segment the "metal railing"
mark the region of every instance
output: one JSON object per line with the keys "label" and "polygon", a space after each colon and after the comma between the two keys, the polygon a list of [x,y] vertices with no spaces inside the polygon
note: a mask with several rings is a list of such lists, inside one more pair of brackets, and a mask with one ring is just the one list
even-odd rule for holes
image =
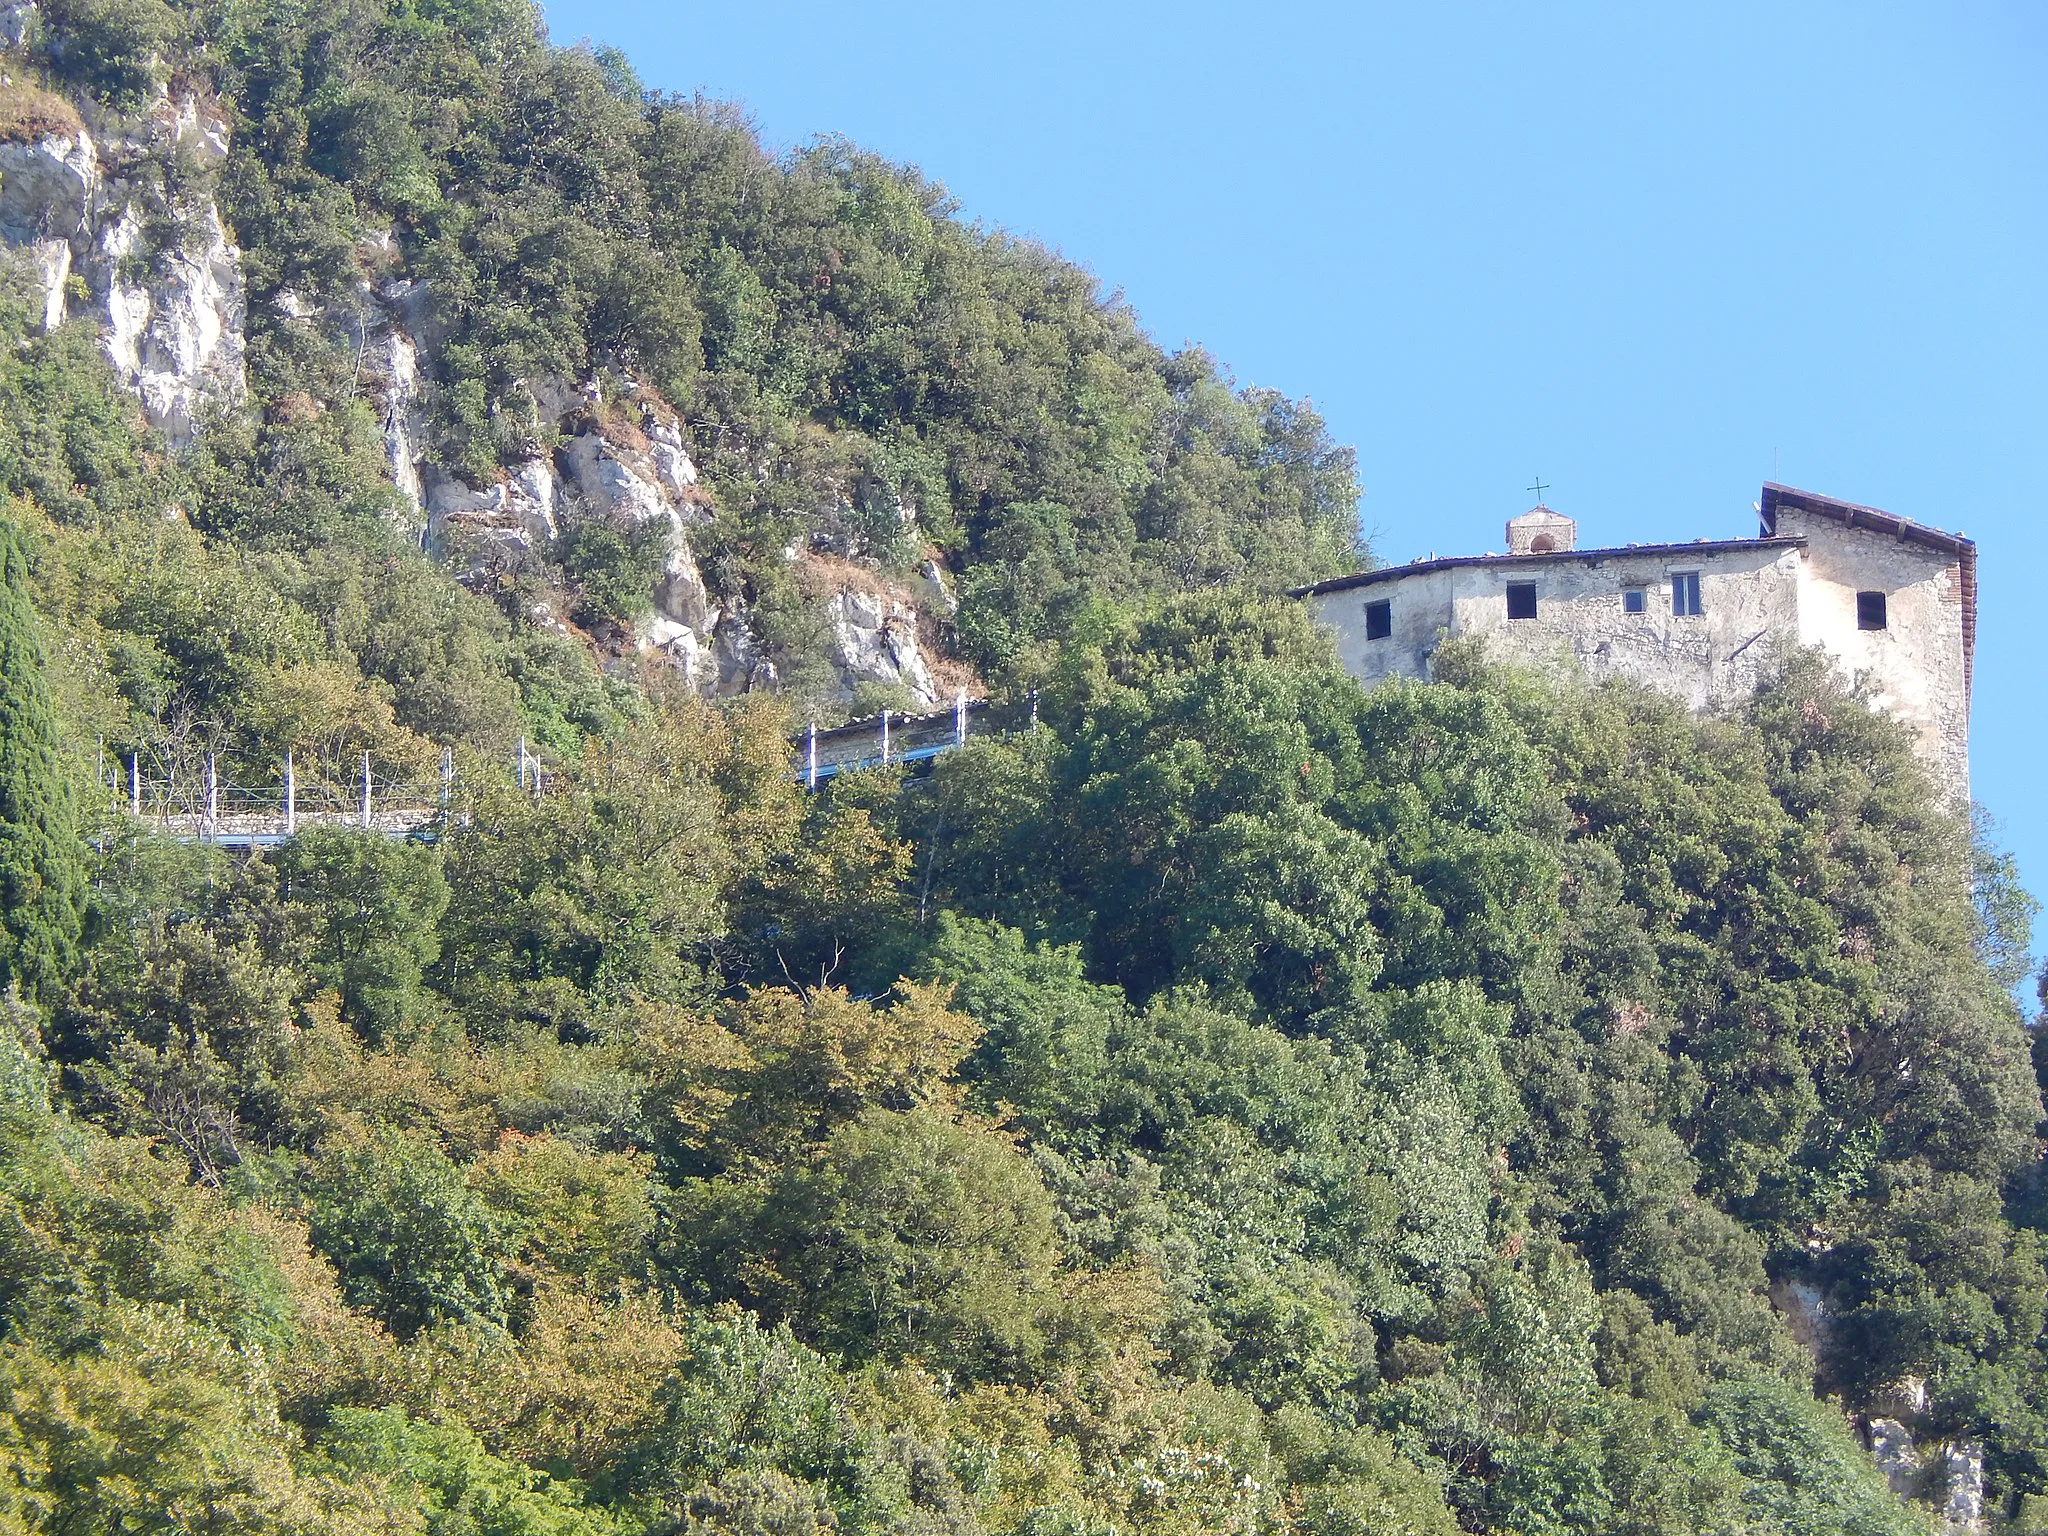
{"label": "metal railing", "polygon": [[453,803],[454,767],[452,750],[444,749],[438,783],[424,783],[377,774],[370,753],[362,754],[360,769],[347,784],[323,775],[301,776],[293,753],[283,755],[275,783],[254,785],[233,781],[220,755],[209,751],[183,762],[133,750],[102,766],[103,783],[130,817],[173,839],[243,847],[282,844],[310,825],[344,826],[394,837],[437,835],[460,819]]}
{"label": "metal railing", "polygon": [[[893,765],[917,766],[964,745],[972,737],[1000,734],[988,699],[969,700],[962,691],[951,708],[917,715],[884,710],[877,716],[822,730],[813,723],[796,741],[799,747],[798,777],[809,789],[842,773]],[[1036,693],[1030,696],[1030,725],[1037,727]]]}
{"label": "metal railing", "polygon": [[[433,838],[469,821],[468,809],[457,806],[454,752],[444,747],[437,781],[426,781],[379,772],[371,753],[364,752],[344,783],[326,761],[308,776],[288,750],[267,774],[262,764],[232,761],[223,753],[170,747],[160,743],[110,755],[102,744],[100,779],[113,802],[132,819],[176,840],[246,848],[281,844],[309,826],[337,826],[394,837]],[[987,699],[968,699],[963,690],[949,709],[917,714],[885,710],[877,716],[822,730],[814,723],[793,742],[799,755],[796,777],[810,789],[841,774],[876,767],[922,765],[978,736],[1006,734]],[[516,760],[518,786],[538,800],[556,783],[556,774],[521,737]],[[1036,693],[1029,696],[1029,727],[1037,728]]]}

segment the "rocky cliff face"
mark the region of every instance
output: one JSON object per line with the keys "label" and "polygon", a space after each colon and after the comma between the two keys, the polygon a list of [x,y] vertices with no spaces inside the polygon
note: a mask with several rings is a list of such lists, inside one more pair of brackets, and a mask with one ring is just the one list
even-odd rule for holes
{"label": "rocky cliff face", "polygon": [[[684,423],[666,401],[642,389],[629,402],[606,401],[597,384],[548,379],[526,386],[543,436],[556,435],[561,446],[511,465],[483,484],[473,484],[436,462],[426,450],[422,363],[435,345],[422,284],[400,280],[365,286],[364,354],[375,359],[368,379],[380,402],[394,484],[415,504],[426,545],[473,578],[544,555],[553,541],[585,519],[599,519],[629,533],[657,523],[666,528],[669,554],[651,593],[652,609],[633,637],[641,650],[666,656],[696,687],[718,696],[776,687],[780,680],[741,601],[714,595],[702,574],[692,535],[710,520],[712,503],[689,451]],[[899,687],[922,708],[939,701],[914,604],[845,582],[821,596],[842,703],[851,703],[861,682]]]}
{"label": "rocky cliff face", "polygon": [[[107,357],[124,384],[137,394],[147,419],[176,447],[188,442],[208,405],[237,405],[245,398],[244,349],[245,299],[239,252],[229,235],[210,187],[212,173],[227,155],[228,131],[224,115],[200,98],[167,96],[132,121],[107,126],[98,140],[83,119],[0,146],[0,236],[29,252],[38,279],[45,327],[54,327],[76,313],[89,315],[99,324]],[[183,174],[168,178],[144,173],[174,164]]]}
{"label": "rocky cliff face", "polygon": [[[1855,1420],[1877,1467],[1894,1493],[1934,1508],[1945,1536],[1976,1536],[1985,1529],[1986,1512],[1983,1445],[1969,1438],[1944,1438],[1928,1431],[1930,1395],[1924,1379],[1907,1375],[1878,1392]],[[1818,1354],[1825,1350],[1835,1321],[1823,1292],[1802,1280],[1779,1280],[1770,1293],[1796,1340]]]}
{"label": "rocky cliff face", "polygon": [[40,285],[45,328],[53,328],[65,318],[67,286],[75,261],[92,246],[92,209],[101,185],[97,152],[82,124],[74,132],[48,132],[28,141],[0,145],[0,236],[30,253]]}
{"label": "rocky cliff face", "polygon": [[[670,552],[653,588],[651,613],[631,639],[641,650],[666,656],[700,689],[731,694],[778,684],[749,615],[736,599],[715,597],[703,578],[691,539],[711,510],[678,415],[650,391],[607,405],[594,383],[553,378],[527,385],[540,440],[559,443],[474,484],[434,459],[428,398],[439,344],[426,284],[403,275],[398,241],[388,233],[364,243],[356,291],[338,302],[282,292],[275,302],[286,323],[316,327],[347,341],[359,360],[357,374],[380,410],[391,482],[413,508],[421,541],[472,578],[548,557],[553,541],[581,520],[597,518],[627,532],[664,524]],[[244,402],[246,295],[240,256],[211,187],[230,146],[227,114],[198,96],[166,94],[140,114],[118,120],[50,98],[48,115],[0,145],[0,237],[28,255],[47,329],[83,316],[97,324],[112,369],[174,448],[189,443],[209,411]],[[924,706],[938,699],[914,604],[848,585],[820,594],[843,703],[863,681],[893,685]],[[23,5],[0,0],[0,35]]]}
{"label": "rocky cliff face", "polygon": [[847,698],[852,699],[852,685],[869,681],[904,689],[922,710],[936,707],[940,692],[920,643],[917,607],[901,598],[851,585],[841,585],[825,603],[832,626],[833,658],[841,676],[849,681]]}

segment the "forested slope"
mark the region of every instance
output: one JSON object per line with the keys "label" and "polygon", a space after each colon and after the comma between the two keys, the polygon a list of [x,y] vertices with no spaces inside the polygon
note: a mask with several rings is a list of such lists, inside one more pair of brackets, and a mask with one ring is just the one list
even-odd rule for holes
{"label": "forested slope", "polygon": [[[67,0],[11,10],[0,227],[14,245],[0,380],[0,1529],[77,1532],[856,1533],[1906,1533],[1963,1513],[1981,1457],[1988,1517],[2032,1530],[2048,1494],[2039,1088],[2020,1009],[2029,904],[1925,781],[1903,734],[1803,654],[1740,712],[1703,721],[1648,693],[1546,682],[1447,651],[1436,682],[1361,692],[1281,586],[1355,560],[1351,465],[1307,408],[1156,348],[1087,275],[1024,243],[959,223],[930,183],[836,142],[771,157],[730,108],[644,96],[619,57],[548,47],[522,5],[191,6]],[[319,827],[255,856],[169,840],[131,821],[94,768],[136,750],[169,767],[425,770],[445,747],[458,764],[460,822],[429,841]],[[912,778],[891,769],[800,789],[785,733],[808,714],[903,702],[832,637],[853,592],[914,605],[921,655],[1039,711]],[[647,626],[674,605],[685,559],[716,611],[699,654]],[[49,184],[90,139],[100,205],[53,233]],[[243,329],[187,368],[164,327],[202,299]],[[558,495],[552,528],[470,514]],[[512,779],[519,737],[549,758],[545,794]]]}

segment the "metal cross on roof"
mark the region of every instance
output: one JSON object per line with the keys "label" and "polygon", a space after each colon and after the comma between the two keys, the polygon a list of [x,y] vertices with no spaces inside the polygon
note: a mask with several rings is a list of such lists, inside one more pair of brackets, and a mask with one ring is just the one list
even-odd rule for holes
{"label": "metal cross on roof", "polygon": [[1538,507],[1544,506],[1543,493],[1551,487],[1542,482],[1539,475],[1535,484],[1524,489],[1532,491],[1536,494]]}

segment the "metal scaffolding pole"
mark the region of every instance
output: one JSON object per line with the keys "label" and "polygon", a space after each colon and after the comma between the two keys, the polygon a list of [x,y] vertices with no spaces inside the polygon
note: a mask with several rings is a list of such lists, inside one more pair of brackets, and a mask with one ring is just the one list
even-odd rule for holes
{"label": "metal scaffolding pole", "polygon": [[285,832],[288,837],[296,836],[296,785],[295,766],[293,754],[287,751],[284,762],[285,782]]}

